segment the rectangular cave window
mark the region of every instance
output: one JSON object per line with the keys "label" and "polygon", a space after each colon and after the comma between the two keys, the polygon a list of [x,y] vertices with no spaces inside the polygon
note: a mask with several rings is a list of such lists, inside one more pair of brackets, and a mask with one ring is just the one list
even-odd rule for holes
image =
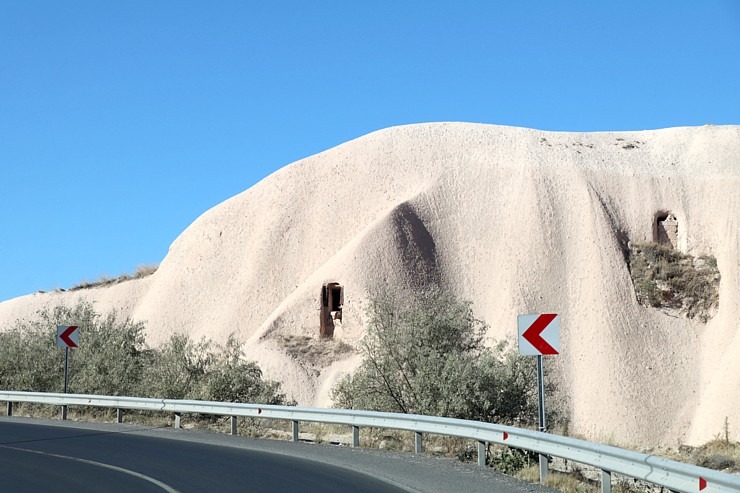
{"label": "rectangular cave window", "polygon": [[332,311],[342,310],[342,287],[338,285],[334,285],[331,289],[331,305]]}
{"label": "rectangular cave window", "polygon": [[666,211],[660,211],[655,214],[654,233],[654,242],[665,245],[671,248],[678,248],[678,222],[674,214]]}
{"label": "rectangular cave window", "polygon": [[321,294],[320,323],[320,335],[323,337],[333,337],[336,320],[341,322],[342,318],[343,298],[343,287],[337,283],[333,282],[322,285]]}

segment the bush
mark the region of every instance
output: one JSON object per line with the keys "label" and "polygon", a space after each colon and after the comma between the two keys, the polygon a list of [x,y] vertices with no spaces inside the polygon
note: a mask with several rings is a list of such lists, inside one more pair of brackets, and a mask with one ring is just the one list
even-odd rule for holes
{"label": "bush", "polygon": [[[64,307],[57,307],[57,311],[63,314],[63,325],[80,325],[80,348],[70,351],[70,359],[72,366],[70,373],[70,392],[106,395],[133,395],[140,391],[139,383],[143,368],[142,352],[145,348],[143,334],[145,327],[142,322],[134,322],[129,318],[122,319],[113,311],[104,316],[95,313],[91,304],[81,304],[71,310]],[[53,332],[58,324],[53,324]],[[54,347],[59,352],[63,351]]]}
{"label": "bush", "polygon": [[734,459],[725,455],[721,454],[715,454],[701,459],[698,465],[708,468],[716,470],[722,470],[731,469],[735,467],[736,463]]}
{"label": "bush", "polygon": [[436,288],[413,296],[404,296],[388,294],[375,297],[370,303],[367,333],[359,347],[365,359],[356,372],[340,381],[331,394],[338,407],[431,415],[513,424],[532,424],[537,420],[536,369],[534,358],[521,358],[503,342],[490,349],[483,344],[488,325],[474,317],[470,303],[459,301],[449,294]]}
{"label": "bush", "polygon": [[51,328],[51,324],[40,321],[29,322],[25,321],[17,321],[8,330],[0,333],[0,388],[27,391],[59,392],[63,391],[63,378],[64,352],[56,348],[55,335]]}
{"label": "bush", "polygon": [[56,346],[56,327],[60,325],[78,325],[80,329],[80,348],[70,350],[69,392],[105,395],[137,395],[148,397],[181,399],[185,398],[270,404],[285,404],[285,396],[279,392],[280,383],[262,380],[262,372],[256,363],[243,360],[242,345],[232,336],[224,348],[204,339],[195,343],[183,334],[173,335],[167,343],[157,349],[147,349],[144,339],[145,324],[122,318],[114,311],[104,316],[96,313],[90,303],[82,302],[72,308],[61,306],[40,311],[34,320],[18,320],[8,331],[0,333],[0,388],[24,391],[51,392],[63,392],[64,350]]}
{"label": "bush", "polygon": [[538,454],[527,450],[505,447],[495,447],[495,450],[490,454],[489,461],[490,465],[497,470],[506,474],[513,475],[525,468],[538,463]]}
{"label": "bush", "polygon": [[228,339],[224,350],[212,356],[211,364],[197,388],[195,396],[200,399],[224,402],[254,402],[277,405],[286,403],[285,395],[279,392],[280,384],[276,382],[262,380],[262,371],[255,362],[243,361],[241,345],[233,335]]}
{"label": "bush", "polygon": [[647,244],[631,244],[629,250],[629,266],[638,302],[646,306],[678,310],[690,318],[697,318],[705,323],[715,313],[719,303],[719,287],[720,275],[715,257],[706,256],[695,257],[683,254],[664,245],[649,243]]}
{"label": "bush", "polygon": [[78,325],[85,341],[80,348],[69,351],[71,364],[69,391],[113,395],[129,395],[138,390],[137,384],[141,369],[140,353],[143,346],[143,323],[134,323],[129,319],[119,321],[113,312],[104,317],[97,314],[89,303],[81,303],[72,308],[61,306],[40,311],[36,319],[29,321],[17,321],[9,331],[0,333],[0,384],[4,388],[16,390],[55,392],[63,391],[64,350],[56,346],[56,327],[60,325]]}
{"label": "bush", "polygon": [[204,378],[215,356],[211,352],[212,344],[204,339],[196,343],[184,334],[173,334],[167,342],[156,350],[147,354],[147,360],[142,377],[142,385],[148,395],[161,398],[172,399],[183,399],[193,397],[197,387]]}

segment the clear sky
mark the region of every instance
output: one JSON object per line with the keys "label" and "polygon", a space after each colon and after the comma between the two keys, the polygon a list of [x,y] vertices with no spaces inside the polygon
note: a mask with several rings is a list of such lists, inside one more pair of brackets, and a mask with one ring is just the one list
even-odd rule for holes
{"label": "clear sky", "polygon": [[572,131],[631,130],[702,124],[740,124],[740,0],[408,1],[224,1],[150,0],[104,1],[6,0],[0,8],[0,300],[136,270],[137,265],[160,263],[173,240],[203,212],[249,187],[286,164],[387,126],[430,121],[466,121]]}

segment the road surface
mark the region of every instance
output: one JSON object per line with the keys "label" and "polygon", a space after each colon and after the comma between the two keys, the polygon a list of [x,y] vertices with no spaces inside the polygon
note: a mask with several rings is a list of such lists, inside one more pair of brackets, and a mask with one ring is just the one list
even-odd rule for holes
{"label": "road surface", "polygon": [[9,491],[20,492],[164,492],[171,493],[243,491],[253,493],[267,492],[344,493],[352,492],[403,493],[464,491],[469,492],[509,492],[554,491],[498,474],[491,470],[450,460],[409,454],[254,439],[204,432],[118,425],[90,424],[2,417],[0,421],[0,480]]}

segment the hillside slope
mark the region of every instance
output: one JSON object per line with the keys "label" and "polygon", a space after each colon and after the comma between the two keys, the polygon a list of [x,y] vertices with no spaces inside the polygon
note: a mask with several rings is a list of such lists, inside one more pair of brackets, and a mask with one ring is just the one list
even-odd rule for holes
{"label": "hillside slope", "polygon": [[[488,125],[440,123],[396,127],[379,131],[289,165],[244,192],[206,212],[179,236],[154,276],[108,287],[74,292],[35,294],[0,303],[1,323],[32,315],[40,306],[86,298],[103,310],[114,308],[148,322],[148,340],[155,345],[176,331],[223,341],[232,331],[248,342],[249,357],[258,360],[268,378],[282,380],[285,390],[303,405],[329,405],[328,391],[338,376],[358,365],[357,356],[318,369],[285,351],[284,337],[318,335],[321,286],[336,281],[344,287],[343,323],[336,327],[335,337],[353,344],[363,335],[364,307],[369,293],[389,287],[440,283],[474,304],[475,313],[490,324],[491,339],[515,338],[518,313],[558,312],[561,316],[562,355],[546,360],[556,367],[570,397],[573,431],[594,439],[646,445],[702,442],[718,434],[727,415],[733,437],[740,434],[740,281],[740,126],[681,128],[639,132],[559,133]],[[678,221],[677,249],[693,255],[708,254],[716,257],[721,277],[718,313],[706,323],[638,305],[625,256],[627,242],[653,241],[657,214],[671,212]]]}

